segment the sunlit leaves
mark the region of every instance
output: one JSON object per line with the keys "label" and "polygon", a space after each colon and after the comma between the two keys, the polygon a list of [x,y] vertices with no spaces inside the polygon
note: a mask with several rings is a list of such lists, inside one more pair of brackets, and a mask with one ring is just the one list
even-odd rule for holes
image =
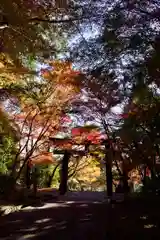
{"label": "sunlit leaves", "polygon": [[[56,61],[54,62],[49,62],[49,64],[51,68],[48,70],[46,69],[41,71],[43,77],[49,81],[53,81],[56,84],[61,87],[61,89],[67,88],[78,93],[80,85],[81,84],[79,80],[80,72],[76,71],[72,69],[72,64],[69,62],[64,62]],[[60,92],[60,89],[59,90]]]}
{"label": "sunlit leaves", "polygon": [[87,125],[89,126],[79,127],[73,128],[71,131],[73,140],[76,142],[80,142],[85,144],[85,142],[89,142],[93,144],[101,144],[101,143],[105,138],[106,140],[106,136],[104,136],[96,126],[92,125]]}
{"label": "sunlit leaves", "polygon": [[13,160],[15,156],[17,150],[16,147],[17,142],[19,139],[19,130],[17,125],[13,122],[12,121],[7,114],[5,114],[3,109],[0,108],[0,173],[4,173],[6,174],[11,166]]}
{"label": "sunlit leaves", "polygon": [[62,116],[61,120],[62,124],[65,123],[72,123],[72,121],[70,117],[66,115],[65,115],[63,116]]}
{"label": "sunlit leaves", "polygon": [[74,178],[78,179],[79,181],[83,181],[85,183],[84,186],[90,188],[92,187],[92,183],[97,180],[97,177],[99,177],[101,173],[100,170],[99,166],[97,166],[97,161],[95,161],[95,158],[90,156],[86,156],[82,158],[80,162],[75,175]]}
{"label": "sunlit leaves", "polygon": [[[0,3],[1,13],[0,19],[0,23],[3,24],[4,18],[7,26],[3,31],[1,35],[1,52],[8,53],[12,60],[13,58],[15,65],[17,61],[22,60],[22,56],[29,54],[31,54],[38,58],[44,55],[45,53],[50,51],[54,55],[55,45],[53,41],[54,37],[58,35],[58,29],[52,25],[52,28],[48,22],[43,21],[45,18],[49,19],[50,14],[52,13],[52,18],[54,15],[55,7],[51,0],[46,2],[33,0],[27,1],[23,1],[15,0],[13,1],[4,1]],[[40,21],[42,18],[42,22]]]}
{"label": "sunlit leaves", "polygon": [[40,152],[37,156],[30,158],[30,165],[38,165],[53,164],[54,162],[53,153],[47,152]]}
{"label": "sunlit leaves", "polygon": [[[42,71],[42,77],[40,82],[34,81],[34,80],[26,82],[23,86],[23,92],[18,95],[19,105],[19,109],[13,114],[13,118],[19,126],[20,130],[20,154],[21,150],[25,156],[28,157],[28,153],[31,157],[34,152],[39,152],[41,153],[44,148],[45,151],[48,147],[49,139],[54,136],[58,133],[62,131],[66,131],[67,125],[72,123],[72,121],[68,115],[64,113],[70,102],[77,94],[77,87],[75,90],[75,86],[72,82],[76,81],[72,74],[71,76],[67,73],[66,77],[68,82],[71,77],[72,81],[66,86],[63,82],[65,77],[64,77],[69,68],[69,72],[73,73],[74,72],[71,68],[70,64],[63,62],[55,62],[55,67],[54,67],[54,62],[52,62],[53,67],[48,67],[47,71],[47,75]],[[72,143],[66,143],[60,143],[62,149],[71,148]],[[47,161],[46,158],[39,159],[35,161]],[[57,141],[54,146],[57,147]],[[55,71],[58,69],[58,72]],[[77,72],[75,75],[77,76]]]}

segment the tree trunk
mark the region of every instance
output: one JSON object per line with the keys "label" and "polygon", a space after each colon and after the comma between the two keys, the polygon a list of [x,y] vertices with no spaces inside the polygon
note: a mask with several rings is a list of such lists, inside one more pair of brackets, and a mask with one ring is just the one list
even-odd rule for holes
{"label": "tree trunk", "polygon": [[113,179],[112,172],[112,159],[108,155],[107,152],[105,158],[106,174],[106,183],[107,191],[107,195],[110,199],[112,196],[112,191],[113,193],[112,184]]}
{"label": "tree trunk", "polygon": [[37,195],[37,189],[38,175],[38,170],[36,166],[34,166],[33,180],[33,192],[35,199]]}
{"label": "tree trunk", "polygon": [[29,159],[29,156],[27,156],[23,161],[23,163],[19,170],[15,179],[15,183],[16,183],[18,179],[19,179],[22,172],[22,171],[27,163]]}
{"label": "tree trunk", "polygon": [[114,160],[117,170],[117,171],[119,175],[120,178],[122,175],[122,173],[120,167],[118,165],[117,160]]}
{"label": "tree trunk", "polygon": [[128,173],[125,171],[123,171],[123,188],[124,194],[128,194],[129,192],[128,178]]}
{"label": "tree trunk", "polygon": [[58,163],[53,170],[52,174],[50,175],[48,180],[47,183],[47,187],[49,187],[50,189],[52,182],[52,180],[57,169],[60,164],[61,163]]}
{"label": "tree trunk", "polygon": [[121,156],[121,160],[122,160],[121,164],[122,168],[122,178],[121,179],[123,183],[123,192],[124,194],[128,194],[129,190],[128,177],[128,172],[127,167],[124,161],[126,160]]}
{"label": "tree trunk", "polygon": [[152,157],[151,171],[151,178],[154,179],[156,178],[156,157],[154,154]]}
{"label": "tree trunk", "polygon": [[143,175],[142,182],[145,188],[146,184],[146,172],[147,168],[146,163],[143,167]]}
{"label": "tree trunk", "polygon": [[64,195],[67,191],[67,187],[68,175],[68,166],[70,155],[71,154],[67,151],[65,151],[64,156],[62,162],[61,173],[60,180],[60,184],[59,189],[60,195]]}
{"label": "tree trunk", "polygon": [[26,171],[26,184],[28,191],[30,189],[31,183],[31,168],[29,164],[29,162],[27,162]]}
{"label": "tree trunk", "polygon": [[150,171],[151,175],[151,178],[152,180],[156,178],[155,164],[155,160],[152,155],[152,159],[148,159],[146,160],[147,166]]}
{"label": "tree trunk", "polygon": [[17,165],[18,165],[20,161],[18,161],[19,153],[17,153],[13,162],[12,167],[11,174],[10,174],[13,178],[17,178],[16,177],[17,171],[16,173]]}

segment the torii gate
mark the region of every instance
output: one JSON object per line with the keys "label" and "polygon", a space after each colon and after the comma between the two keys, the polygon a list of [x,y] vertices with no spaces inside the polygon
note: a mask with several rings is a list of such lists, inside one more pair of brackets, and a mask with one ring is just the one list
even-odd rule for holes
{"label": "torii gate", "polygon": [[[64,195],[65,194],[67,190],[68,172],[68,167],[69,159],[72,154],[80,155],[82,156],[86,154],[86,151],[70,149],[68,145],[73,145],[73,143],[70,139],[50,138],[50,141],[54,147],[57,146],[61,148],[60,150],[53,150],[53,152],[43,152],[37,155],[38,156],[31,157],[27,163],[26,180],[26,185],[29,190],[32,183],[33,185],[35,195],[37,191],[36,166],[40,165],[44,165],[48,164],[49,165],[54,163],[55,162],[54,159],[53,154],[61,154],[65,155],[63,157],[61,170],[60,179],[60,184],[59,189],[60,195]],[[33,182],[31,180],[31,175],[30,177],[31,171],[31,169],[34,167]],[[64,147],[64,142],[66,142],[65,145]]]}
{"label": "torii gate", "polygon": [[[68,171],[68,167],[69,159],[72,154],[80,155],[83,156],[87,154],[89,149],[89,146],[94,145],[100,145],[105,147],[104,151],[105,153],[105,160],[104,158],[106,172],[106,176],[107,194],[108,197],[112,197],[112,181],[113,183],[112,168],[113,161],[116,157],[115,154],[115,150],[112,144],[109,139],[101,139],[98,143],[94,142],[91,141],[93,140],[85,140],[81,142],[77,143],[77,142],[68,138],[62,139],[52,137],[54,138],[50,138],[50,140],[54,146],[57,146],[61,148],[60,150],[54,150],[53,153],[56,154],[62,154],[64,155],[62,160],[60,180],[60,184],[59,189],[60,195],[64,195],[67,191]],[[121,157],[119,156],[119,160],[123,166],[122,167],[123,171],[124,171],[121,175],[124,185],[124,190],[128,188],[128,183],[126,188],[125,184],[126,182],[125,170],[124,172],[125,167],[129,164],[126,162],[122,161]],[[72,149],[72,146],[84,146],[86,150],[76,150]],[[119,155],[119,152],[117,152],[118,154]]]}
{"label": "torii gate", "polygon": [[[49,152],[49,153],[42,154],[40,157],[31,159],[31,163],[35,165],[40,164],[53,164],[53,154],[62,154],[64,155],[62,161],[60,179],[60,184],[59,189],[60,195],[64,195],[67,191],[68,171],[68,165],[70,156],[73,154],[84,156],[88,151],[89,146],[92,145],[104,145],[106,154],[105,158],[106,174],[107,190],[107,194],[108,196],[112,196],[112,162],[113,158],[109,156],[112,151],[110,151],[110,146],[109,139],[102,139],[97,143],[88,138],[88,140],[84,139],[83,140],[79,142],[74,139],[73,140],[68,138],[59,138],[53,137],[49,139],[51,144],[55,147],[56,146],[60,148],[60,150],[53,150],[53,153]],[[76,150],[72,149],[72,146],[84,146],[86,150]],[[90,131],[91,130],[86,130],[85,126],[83,129],[83,132],[85,128],[86,133]]]}
{"label": "torii gate", "polygon": [[[67,191],[68,171],[68,167],[70,156],[73,154],[84,156],[86,153],[86,151],[82,150],[77,150],[71,149],[71,146],[74,144],[74,146],[78,145],[77,143],[72,143],[74,142],[70,139],[66,138],[62,139],[60,138],[56,138],[52,137],[54,138],[50,138],[50,140],[52,144],[53,145],[62,148],[59,150],[53,150],[53,153],[56,154],[62,154],[64,155],[62,161],[61,169],[60,180],[60,184],[59,189],[60,195],[64,195]],[[86,145],[84,144],[78,144],[81,145]]]}
{"label": "torii gate", "polygon": [[[83,156],[87,154],[88,150],[90,145],[98,145],[96,144],[98,143],[94,143],[90,140],[86,140],[79,143],[78,143],[75,141],[67,138],[65,139],[56,138],[52,137],[54,138],[50,138],[50,140],[55,147],[55,145],[61,148],[63,148],[63,150],[53,150],[54,154],[62,154],[64,155],[62,161],[61,173],[60,178],[60,184],[59,189],[60,195],[64,195],[67,191],[68,171],[68,165],[70,156],[73,154],[79,155]],[[108,156],[108,154],[106,154],[105,158],[106,174],[107,190],[107,194],[108,196],[112,196],[112,157]],[[110,145],[108,141],[109,140],[104,139],[97,144],[103,145],[105,146],[105,150],[106,150],[106,148],[109,154]],[[71,148],[72,145],[77,146],[84,146],[85,148],[85,150],[75,150]]]}

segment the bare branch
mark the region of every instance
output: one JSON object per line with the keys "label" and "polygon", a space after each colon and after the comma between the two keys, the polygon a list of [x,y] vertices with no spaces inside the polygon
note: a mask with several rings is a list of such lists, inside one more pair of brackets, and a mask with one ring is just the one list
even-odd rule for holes
{"label": "bare branch", "polygon": [[73,21],[77,21],[85,19],[83,18],[79,18],[75,19],[69,18],[71,19],[66,19],[54,20],[56,19],[52,20],[48,19],[43,19],[36,17],[34,18],[29,19],[29,22],[43,22],[55,24],[62,23],[72,23]]}
{"label": "bare branch", "polygon": [[78,158],[77,162],[76,160],[76,165],[74,170],[72,172],[68,177],[69,178],[73,177],[77,170],[80,160],[80,158]]}

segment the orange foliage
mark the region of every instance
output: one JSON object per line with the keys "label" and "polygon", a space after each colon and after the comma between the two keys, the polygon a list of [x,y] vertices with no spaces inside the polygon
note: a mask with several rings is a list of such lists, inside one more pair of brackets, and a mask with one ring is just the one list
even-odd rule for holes
{"label": "orange foliage", "polygon": [[133,168],[129,173],[128,175],[130,179],[132,182],[140,184],[142,180],[142,177],[140,173],[137,169]]}
{"label": "orange foliage", "polygon": [[37,104],[33,102],[28,99],[22,99],[21,108],[22,113],[14,115],[17,120],[24,120],[26,116],[27,121],[32,121],[32,124],[43,124],[44,120],[47,120],[51,115],[54,123],[58,123],[60,121],[60,117],[61,111],[65,103],[67,105],[69,101],[73,99],[73,97],[80,91],[79,87],[80,85],[76,78],[79,74],[79,72],[73,70],[71,63],[65,62],[56,61],[49,63],[52,68],[49,70],[41,70],[42,76],[48,83],[46,88],[46,85],[43,90],[42,97],[42,102],[37,107]]}
{"label": "orange foliage", "polygon": [[53,140],[53,144],[55,147],[59,147],[63,149],[71,149],[72,145],[73,145],[73,143],[71,139],[53,139],[52,142]]}
{"label": "orange foliage", "polygon": [[33,157],[29,160],[31,165],[38,165],[49,164],[53,164],[54,162],[53,154],[50,152],[42,152],[42,153],[35,157]]}
{"label": "orange foliage", "polygon": [[[71,121],[66,116],[62,118],[64,108],[68,105],[73,98],[79,93],[80,88],[80,84],[76,77],[79,76],[79,72],[74,71],[72,68],[72,64],[67,62],[54,61],[49,63],[50,67],[49,69],[41,71],[43,79],[42,80],[42,85],[37,91],[37,96],[38,100],[31,97],[22,96],[21,101],[21,112],[14,115],[14,118],[19,125],[21,129],[21,139],[28,137],[27,142],[21,144],[29,144],[25,149],[29,152],[31,141],[33,140],[44,141],[48,141],[49,137],[53,136],[59,132],[65,122]],[[60,145],[64,148],[71,148],[71,143],[66,143],[68,144],[64,143]],[[41,157],[36,161],[41,162],[43,157]]]}
{"label": "orange foliage", "polygon": [[94,144],[100,144],[102,140],[103,140],[107,137],[102,134],[97,129],[85,127],[80,127],[76,128],[73,128],[72,131],[72,136],[75,142],[82,142],[87,140],[93,143]]}
{"label": "orange foliage", "polygon": [[48,80],[49,81],[53,81],[53,80],[62,87],[64,84],[64,87],[68,86],[72,87],[74,91],[77,90],[79,90],[80,83],[81,82],[77,81],[77,77],[81,76],[80,75],[80,72],[72,69],[72,64],[71,62],[67,62],[55,61],[53,62],[49,62],[49,66],[50,65],[52,69],[50,70],[43,70],[42,68],[41,73],[42,77]]}

